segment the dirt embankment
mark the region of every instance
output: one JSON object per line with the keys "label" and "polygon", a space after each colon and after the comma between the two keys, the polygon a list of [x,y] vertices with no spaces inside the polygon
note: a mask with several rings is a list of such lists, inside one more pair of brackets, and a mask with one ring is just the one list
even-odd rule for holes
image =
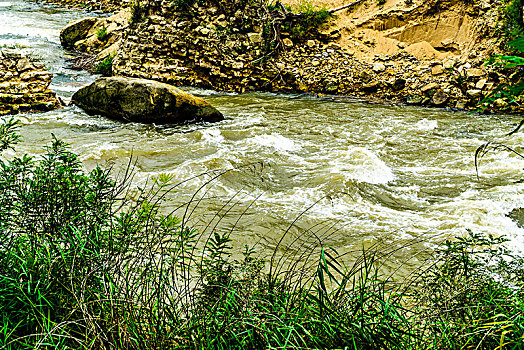
{"label": "dirt embankment", "polygon": [[[282,49],[277,55],[267,56],[273,42],[265,11],[261,12],[263,1],[247,1],[239,0],[196,2],[189,8],[175,9],[170,1],[148,0],[141,3],[144,16],[130,25],[120,25],[118,40],[113,36],[109,45],[100,36],[100,23],[95,24],[86,37],[71,45],[78,49],[97,53],[99,60],[112,52],[116,54],[112,62],[113,74],[153,79],[177,85],[191,85],[230,91],[266,90],[346,95],[413,104],[457,108],[473,108],[499,84],[506,80],[506,73],[484,65],[484,59],[497,52],[500,45],[495,35],[497,25],[497,0],[474,0],[467,2],[456,0],[388,0],[381,6],[376,0],[366,0],[337,13],[335,18],[317,32],[307,33],[298,39],[284,27],[280,33]],[[347,4],[347,0],[310,0],[318,5],[334,8]],[[497,109],[507,112],[517,112],[520,106],[499,101]],[[294,0],[287,0],[285,4],[301,8]],[[103,28],[112,26],[107,22]]]}

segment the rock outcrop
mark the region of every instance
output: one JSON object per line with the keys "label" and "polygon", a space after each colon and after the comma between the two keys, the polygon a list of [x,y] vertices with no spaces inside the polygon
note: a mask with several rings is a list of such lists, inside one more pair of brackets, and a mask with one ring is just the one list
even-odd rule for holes
{"label": "rock outcrop", "polygon": [[3,49],[0,54],[0,115],[13,114],[30,111],[48,111],[60,107],[60,103],[56,97],[56,94],[48,88],[51,82],[53,75],[44,69],[44,65],[33,61],[16,51],[7,49]]}
{"label": "rock outcrop", "polygon": [[100,114],[117,120],[147,123],[170,124],[178,124],[192,122],[215,122],[223,120],[223,115],[206,101],[183,91],[171,85],[149,80],[118,77],[100,78],[91,84],[82,88],[73,95],[71,102],[77,105],[90,114]]}
{"label": "rock outcrop", "polygon": [[[281,91],[354,96],[373,100],[452,108],[474,108],[500,84],[507,80],[507,73],[499,68],[484,66],[484,60],[496,44],[496,7],[484,6],[486,0],[474,0],[468,4],[454,0],[417,0],[411,1],[387,0],[385,5],[362,3],[346,10],[343,17],[347,20],[321,30],[308,38],[293,37],[292,30],[282,28],[278,41],[264,20],[265,2],[256,0],[250,1],[230,0],[219,2],[208,0],[189,2],[188,7],[178,8],[169,0],[144,0],[140,2],[145,10],[143,18],[123,27],[121,39],[110,46],[101,47],[93,37],[95,25],[87,37],[74,44],[78,50],[97,52],[98,59],[111,58],[113,75],[151,79],[178,86],[194,86],[224,91]],[[517,112],[520,104],[499,103],[495,106],[498,111]],[[457,11],[466,13],[464,21],[457,20]],[[275,44],[281,48],[277,55],[273,50]]]}

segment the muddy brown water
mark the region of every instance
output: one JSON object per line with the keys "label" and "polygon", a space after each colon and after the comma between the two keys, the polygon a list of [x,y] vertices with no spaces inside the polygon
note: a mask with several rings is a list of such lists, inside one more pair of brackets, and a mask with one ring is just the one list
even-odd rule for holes
{"label": "muddy brown water", "polygon": [[[318,240],[344,254],[382,241],[388,249],[414,239],[420,242],[398,255],[412,259],[416,252],[447,237],[465,234],[466,229],[507,236],[513,249],[523,249],[524,230],[506,215],[514,209],[524,206],[523,160],[510,153],[490,153],[483,158],[477,178],[473,156],[477,147],[491,139],[519,149],[524,140],[523,133],[503,137],[521,121],[519,116],[491,115],[485,116],[442,110],[390,105],[375,105],[348,99],[323,99],[305,96],[262,93],[228,94],[189,88],[185,90],[205,98],[225,114],[226,120],[220,123],[179,126],[167,125],[161,126],[116,122],[103,117],[89,116],[74,106],[46,113],[20,115],[24,142],[3,157],[24,153],[41,154],[43,145],[49,144],[52,134],[69,143],[72,150],[80,155],[86,168],[111,165],[116,170],[125,167],[131,156],[136,162],[134,183],[140,186],[159,174],[167,174],[173,183],[182,182],[167,198],[163,205],[167,211],[195,198],[204,200],[190,206],[191,222],[201,228],[219,221],[219,230],[232,230],[236,246],[255,245],[265,254],[270,254],[286,231],[281,249],[298,254],[306,242]],[[67,69],[67,53],[59,46],[59,30],[70,20],[87,15],[83,13],[15,0],[0,3],[0,45],[18,48],[41,59],[56,76],[51,87],[67,101],[75,90],[95,79],[91,74]]]}

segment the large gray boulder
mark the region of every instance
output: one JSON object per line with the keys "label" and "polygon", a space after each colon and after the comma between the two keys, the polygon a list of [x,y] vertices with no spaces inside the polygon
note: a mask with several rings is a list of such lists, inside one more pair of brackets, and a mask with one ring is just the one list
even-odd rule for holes
{"label": "large gray boulder", "polygon": [[88,34],[91,29],[100,19],[93,17],[89,17],[73,21],[67,24],[67,26],[61,31],[60,36],[60,40],[63,47],[70,48],[74,47],[74,44],[78,41],[86,38]]}
{"label": "large gray boulder", "polygon": [[201,121],[216,122],[224,119],[223,115],[206,101],[183,91],[171,85],[150,80],[119,77],[98,78],[91,84],[78,90],[72,97],[72,102],[90,114],[100,114],[115,119],[126,121],[163,124],[172,123],[176,124]]}

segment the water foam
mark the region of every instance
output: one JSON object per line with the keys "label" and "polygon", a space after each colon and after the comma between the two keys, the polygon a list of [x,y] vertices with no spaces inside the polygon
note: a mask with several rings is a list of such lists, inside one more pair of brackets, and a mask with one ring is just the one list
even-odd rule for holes
{"label": "water foam", "polygon": [[350,179],[366,182],[373,184],[384,184],[394,180],[395,176],[392,170],[373,152],[363,147],[350,147],[350,149],[333,151],[332,160],[329,162],[330,166],[329,171],[332,173],[340,173]]}

